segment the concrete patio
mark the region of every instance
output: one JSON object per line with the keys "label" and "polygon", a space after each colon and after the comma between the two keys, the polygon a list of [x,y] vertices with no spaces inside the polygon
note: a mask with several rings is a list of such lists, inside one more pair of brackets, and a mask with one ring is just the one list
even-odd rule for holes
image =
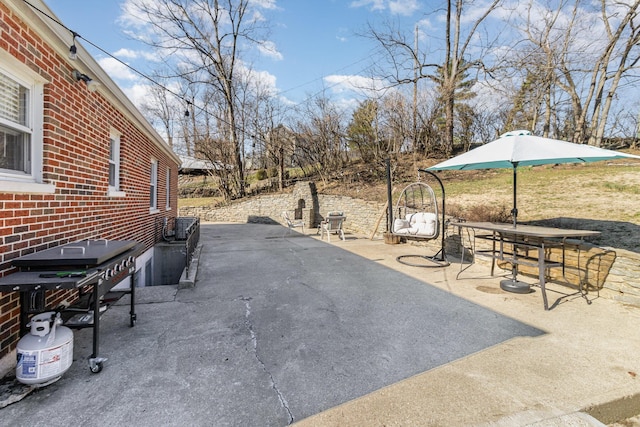
{"label": "concrete patio", "polygon": [[[428,250],[410,245],[386,245],[381,241],[347,234],[346,240],[321,241],[312,229],[306,236],[276,224],[202,224],[198,274],[194,289],[165,286],[141,288],[138,293],[137,326],[129,329],[127,301],[123,300],[104,315],[100,354],[109,358],[101,374],[90,374],[85,360],[91,352],[91,330],[76,331],[75,360],[70,370],[59,380],[0,410],[2,426],[125,425],[281,426],[295,423],[302,426],[519,426],[602,425],[589,412],[607,423],[640,413],[640,336],[638,329],[640,310],[602,297],[588,304],[578,295],[563,297],[552,311],[544,311],[539,291],[524,295],[507,293],[499,289],[499,277],[491,277],[485,265],[473,265],[457,280],[458,264],[437,268],[410,267],[395,261],[400,254],[423,254]],[[548,292],[552,303],[569,290],[549,283]]]}

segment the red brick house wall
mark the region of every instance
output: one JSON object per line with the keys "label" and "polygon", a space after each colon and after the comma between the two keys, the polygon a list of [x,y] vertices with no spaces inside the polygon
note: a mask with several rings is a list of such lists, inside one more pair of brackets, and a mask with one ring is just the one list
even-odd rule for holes
{"label": "red brick house wall", "polygon": [[[97,238],[140,241],[150,252],[155,242],[158,228],[165,218],[175,218],[177,214],[177,183],[179,159],[87,52],[79,46],[79,58],[72,61],[67,56],[71,38],[65,31],[20,0],[0,0],[0,72],[3,60],[9,57],[43,78],[42,155],[42,170],[38,187],[20,186],[0,174],[0,277],[14,272],[10,260],[28,253],[79,240]],[[19,338],[19,293],[0,293],[0,360],[12,353]],[[118,194],[109,193],[109,141],[112,130],[120,135],[120,185]],[[157,185],[157,209],[150,209],[150,179],[152,158],[158,162]],[[74,68],[87,74],[102,84],[96,92],[90,92],[85,83],[71,78]],[[70,296],[63,292],[47,294],[47,303],[53,307]],[[166,200],[167,170],[170,174],[170,201]],[[43,10],[50,12],[41,1],[31,1]]]}

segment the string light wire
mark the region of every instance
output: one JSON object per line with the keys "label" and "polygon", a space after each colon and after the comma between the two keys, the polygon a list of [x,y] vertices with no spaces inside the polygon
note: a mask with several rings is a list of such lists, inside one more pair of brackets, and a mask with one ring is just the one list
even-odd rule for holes
{"label": "string light wire", "polygon": [[[28,5],[35,10],[66,30],[70,32],[74,41],[72,47],[75,47],[75,39],[81,39],[91,46],[119,63],[143,78],[155,85],[171,94],[186,104],[185,116],[188,116],[188,107],[196,108],[207,114],[211,114],[208,110],[186,99],[181,95],[170,89],[156,80],[115,56],[100,46],[94,43],[90,40],[82,36],[61,22],[37,7],[27,0],[22,0]],[[326,76],[322,76],[292,88],[287,89],[278,93],[282,94],[286,93],[304,86],[326,78]],[[319,94],[324,90],[340,85],[343,82],[336,82],[311,95],[305,99],[308,99]],[[370,55],[343,67],[337,71],[341,71],[369,59]],[[224,118],[216,118],[225,124],[230,125]],[[298,106],[304,101],[294,104]],[[380,47],[373,52],[379,51]]]}

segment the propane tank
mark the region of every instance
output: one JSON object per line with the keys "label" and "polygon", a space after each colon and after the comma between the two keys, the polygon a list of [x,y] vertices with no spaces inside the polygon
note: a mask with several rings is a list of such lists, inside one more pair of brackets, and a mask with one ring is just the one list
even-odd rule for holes
{"label": "propane tank", "polygon": [[46,312],[33,316],[29,324],[30,333],[21,338],[17,345],[17,355],[16,378],[19,382],[26,384],[39,384],[52,382],[60,378],[71,366],[73,359],[73,333],[69,328],[65,327],[59,313],[51,312]]}

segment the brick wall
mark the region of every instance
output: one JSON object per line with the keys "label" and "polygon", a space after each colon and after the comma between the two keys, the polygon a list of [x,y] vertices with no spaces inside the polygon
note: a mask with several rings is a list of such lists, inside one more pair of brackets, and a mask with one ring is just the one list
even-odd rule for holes
{"label": "brick wall", "polygon": [[[104,86],[96,92],[89,92],[84,82],[76,82],[71,76],[73,68],[83,68],[84,63],[70,61],[40,35],[47,34],[47,40],[52,38],[46,29],[30,28],[22,18],[30,11],[17,13],[18,9],[27,7],[21,2],[11,7],[0,2],[0,50],[8,53],[47,80],[44,86],[43,182],[55,185],[54,194],[8,191],[0,178],[0,277],[12,272],[11,259],[36,251],[78,240],[97,238],[140,241],[149,249],[155,242],[154,233],[164,217],[175,218],[177,211],[177,192],[178,160],[164,144],[136,121],[131,111],[117,102],[119,95]],[[19,337],[19,294],[14,293],[0,293],[0,359],[12,351]],[[108,197],[109,137],[113,129],[121,134],[120,189],[126,197]],[[149,183],[152,157],[158,161],[158,211],[150,212]],[[53,292],[47,295],[47,304],[53,307],[72,296],[67,293]],[[171,170],[170,208],[166,210],[166,168]]]}
{"label": "brick wall", "polygon": [[[601,296],[614,299],[640,308],[640,254],[615,248],[599,247],[587,244],[576,244],[568,248],[566,255],[567,270],[566,277],[571,284],[577,284],[579,279],[584,281],[591,290],[601,289]],[[236,202],[224,207],[213,209],[206,207],[185,207],[180,209],[179,216],[194,216],[209,222],[252,222],[259,218],[264,221],[269,220],[284,223],[279,213],[285,209],[294,210],[298,198],[293,194],[260,196]],[[316,194],[315,202],[321,214],[336,210],[343,210],[348,218],[344,225],[345,232],[369,238],[373,232],[377,238],[381,238],[386,228],[386,213],[384,204],[340,196]],[[445,243],[448,256],[454,263],[461,257],[460,237],[456,227],[447,227]],[[439,250],[441,243],[440,239],[419,243],[435,253]],[[561,269],[549,269],[550,279],[562,282]],[[537,269],[521,266],[522,273],[537,277]],[[558,260],[561,254],[556,250],[548,250],[548,257]],[[478,240],[477,250],[488,249],[490,243]],[[477,257],[478,262],[489,263],[489,259]],[[509,265],[505,263],[503,267],[509,270]],[[457,268],[456,264],[449,268]]]}

